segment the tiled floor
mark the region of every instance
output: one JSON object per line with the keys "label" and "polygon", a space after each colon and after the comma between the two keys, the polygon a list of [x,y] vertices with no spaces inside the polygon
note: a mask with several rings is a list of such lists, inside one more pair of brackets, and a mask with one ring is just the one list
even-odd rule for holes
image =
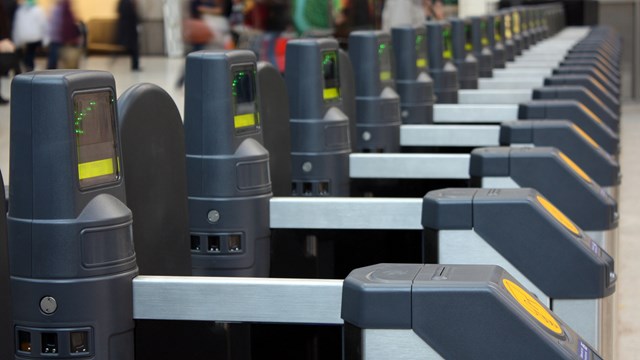
{"label": "tiled floor", "polygon": [[[640,155],[640,103],[628,103],[623,107],[622,126],[622,149],[621,163],[623,174],[623,181],[620,194],[620,235],[619,258],[616,263],[618,273],[617,338],[617,359],[640,359],[640,260],[640,241],[635,240],[640,232],[640,161],[635,157]],[[182,89],[176,89],[175,84],[182,71],[183,63],[182,59],[150,58],[143,58],[141,64],[143,72],[129,72],[129,59],[122,57],[91,57],[82,64],[85,69],[97,69],[109,71],[115,75],[118,95],[134,83],[147,82],[156,84],[167,90],[178,105],[179,109],[183,108],[184,94]],[[0,167],[6,183],[8,182],[9,158],[9,106],[0,106]],[[2,78],[0,86],[0,93],[6,97],[9,93],[9,80]]]}

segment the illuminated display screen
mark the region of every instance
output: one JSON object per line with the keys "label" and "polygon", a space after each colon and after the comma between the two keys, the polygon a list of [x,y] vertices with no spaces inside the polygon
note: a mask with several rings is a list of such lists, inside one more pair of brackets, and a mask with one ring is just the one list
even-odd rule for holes
{"label": "illuminated display screen", "polygon": [[338,55],[336,51],[327,51],[322,54],[322,69],[324,81],[323,98],[326,101],[337,99],[340,97],[340,88],[338,60]]}
{"label": "illuminated display screen", "polygon": [[380,71],[379,73],[380,81],[383,82],[391,80],[392,76],[391,69],[391,58],[390,51],[391,49],[388,43],[381,42],[378,46],[378,51]]}
{"label": "illuminated display screen", "polygon": [[78,167],[78,176],[80,188],[84,189],[119,181],[119,162],[116,143],[116,131],[114,106],[115,100],[111,91],[105,90],[96,92],[78,93],[73,96],[74,113],[73,117]]}
{"label": "illuminated display screen", "polygon": [[231,86],[233,98],[234,127],[237,133],[249,131],[256,129],[259,125],[259,115],[258,106],[256,98],[256,70],[253,65],[249,65],[235,68],[232,68],[233,77]]}
{"label": "illuminated display screen", "polygon": [[515,34],[519,34],[521,30],[520,29],[520,17],[518,12],[514,12],[513,15],[513,31]]}
{"label": "illuminated display screen", "polygon": [[465,36],[465,45],[464,47],[467,52],[469,52],[473,51],[472,34],[472,28],[471,24],[465,24],[464,28]]}
{"label": "illuminated display screen", "polygon": [[512,32],[511,27],[512,29],[511,22],[511,16],[508,14],[507,13],[504,17],[504,26],[505,32],[504,30],[505,36],[505,38],[508,40],[512,39]]}
{"label": "illuminated display screen", "polygon": [[451,30],[449,26],[445,26],[447,27],[443,27],[443,58],[446,60],[451,60],[452,58],[452,37]]}
{"label": "illuminated display screen", "polygon": [[496,42],[500,42],[502,41],[501,30],[502,22],[500,18],[498,17],[496,17],[494,21],[494,39]]}
{"label": "illuminated display screen", "polygon": [[425,69],[428,65],[427,54],[427,47],[426,36],[423,34],[418,34],[415,39],[416,61],[416,65],[419,70]]}
{"label": "illuminated display screen", "polygon": [[487,21],[485,20],[481,20],[480,24],[481,36],[481,42],[482,46],[488,46],[489,44],[489,42],[487,32],[488,32]]}

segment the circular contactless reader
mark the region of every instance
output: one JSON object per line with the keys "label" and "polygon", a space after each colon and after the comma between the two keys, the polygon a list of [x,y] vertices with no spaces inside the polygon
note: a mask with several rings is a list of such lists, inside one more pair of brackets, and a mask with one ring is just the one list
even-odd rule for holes
{"label": "circular contactless reader", "polygon": [[368,153],[392,153],[400,151],[400,99],[395,90],[393,59],[393,52],[390,33],[381,31],[357,31],[351,33],[349,37],[349,55],[352,62],[358,65],[353,68],[356,84],[356,111],[357,151]]}
{"label": "circular contactless reader", "polygon": [[105,358],[133,359],[133,319],[131,282],[137,271],[132,235],[132,214],[125,204],[125,190],[121,165],[115,97],[115,82],[110,73],[96,71],[51,71],[29,73],[17,76],[12,83],[11,128],[11,183],[8,221],[13,310],[13,324],[17,359],[51,356]]}
{"label": "circular contactless reader", "polygon": [[188,196],[192,269],[193,275],[218,276],[268,276],[270,251],[269,200],[272,196],[269,168],[269,153],[263,146],[262,126],[259,110],[260,95],[257,84],[256,56],[251,51],[237,50],[233,51],[202,51],[189,54],[186,65],[185,92],[185,135],[187,155]]}
{"label": "circular contactless reader", "polygon": [[549,310],[525,290],[516,283],[508,279],[505,278],[501,281],[508,292],[526,312],[539,322],[543,326],[557,336],[564,338],[565,334],[561,326]]}
{"label": "circular contactless reader", "polygon": [[392,28],[391,32],[394,52],[394,71],[396,79],[396,89],[400,97],[401,115],[402,124],[428,124],[433,122],[434,84],[428,73],[427,39],[425,26],[401,26]]}
{"label": "circular contactless reader", "polygon": [[[349,155],[351,151],[349,128],[349,119],[345,113],[345,103],[353,99],[343,98],[351,92],[344,91],[341,79],[352,75],[342,73],[350,71],[348,66],[343,66],[336,39],[300,39],[287,42],[285,79],[289,96],[291,135],[292,181],[292,196],[349,196]],[[376,73],[377,81],[386,82],[380,79],[390,76],[390,69],[380,69]]]}

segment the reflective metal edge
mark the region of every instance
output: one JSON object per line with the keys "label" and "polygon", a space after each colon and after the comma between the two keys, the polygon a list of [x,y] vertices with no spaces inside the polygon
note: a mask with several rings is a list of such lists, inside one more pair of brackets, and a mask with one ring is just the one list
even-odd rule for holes
{"label": "reflective metal edge", "polygon": [[400,129],[400,142],[401,146],[462,146],[466,147],[479,146],[499,146],[500,125],[402,125]]}
{"label": "reflective metal edge", "polygon": [[396,154],[351,154],[350,159],[350,178],[391,179],[469,179],[470,154],[406,154],[398,153]]}
{"label": "reflective metal edge", "polygon": [[[518,104],[532,100],[532,95],[533,91],[530,89],[492,89],[490,90],[459,90],[458,95],[459,99],[458,104]],[[499,75],[497,78],[502,78],[511,79],[511,77]]]}
{"label": "reflective metal edge", "polygon": [[285,197],[283,198],[272,198],[270,202],[270,226],[274,229],[369,229],[400,230],[421,230],[422,202],[423,198],[321,198]]}
{"label": "reflective metal edge", "polygon": [[493,78],[498,79],[507,79],[525,77],[544,77],[552,75],[553,67],[546,68],[542,67],[540,68],[521,68],[499,69],[494,69],[493,74]]}
{"label": "reflective metal edge", "polygon": [[214,321],[229,322],[303,323],[308,324],[342,324],[341,313],[342,289],[343,280],[254,278],[139,276],[133,280],[134,319]]}
{"label": "reflective metal edge", "polygon": [[434,104],[434,123],[471,123],[475,122],[492,123],[500,123],[506,121],[518,120],[518,105],[512,104]]}
{"label": "reflective metal edge", "polygon": [[486,78],[482,78],[478,79],[478,88],[482,90],[485,89],[530,89],[535,87],[539,87],[544,85],[544,78],[532,76],[533,77],[524,77],[519,79],[515,79],[511,78],[505,79],[500,78],[498,79]]}

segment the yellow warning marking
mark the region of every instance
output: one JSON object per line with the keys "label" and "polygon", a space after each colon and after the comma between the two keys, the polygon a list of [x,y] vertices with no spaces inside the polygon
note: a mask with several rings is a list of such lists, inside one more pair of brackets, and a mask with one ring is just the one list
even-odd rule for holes
{"label": "yellow warning marking", "polygon": [[573,162],[570,158],[560,151],[559,154],[560,158],[575,172],[581,177],[588,183],[592,183],[592,180],[578,165]]}
{"label": "yellow warning marking", "polygon": [[238,115],[234,116],[234,125],[236,129],[239,128],[244,127],[253,126],[256,124],[255,119],[255,114],[253,113],[250,113],[246,114]]}
{"label": "yellow warning marking", "polygon": [[416,66],[419,68],[426,68],[427,66],[427,60],[424,58],[418,58],[416,61]]}
{"label": "yellow warning marking", "polygon": [[591,111],[588,107],[581,103],[579,103],[580,108],[585,112],[593,119],[597,122],[601,124],[603,124],[603,122],[596,114]]}
{"label": "yellow warning marking", "polygon": [[339,92],[338,88],[334,88],[336,87],[332,88],[325,88],[323,91],[323,96],[324,100],[329,100],[334,99],[339,97]]}
{"label": "yellow warning marking", "polygon": [[539,203],[561,224],[576,236],[580,236],[580,232],[576,225],[565,215],[550,202],[547,199],[540,195],[537,195],[536,198]]}
{"label": "yellow warning marking", "polygon": [[381,71],[380,74],[380,80],[382,81],[386,81],[391,79],[391,72],[389,71]]}
{"label": "yellow warning marking", "polygon": [[110,175],[114,173],[113,158],[109,158],[107,159],[99,160],[90,162],[82,163],[78,163],[78,172],[79,180],[83,180],[88,178],[92,178],[106,175]]}
{"label": "yellow warning marking", "polygon": [[506,289],[521,306],[539,322],[544,326],[553,332],[559,335],[563,334],[563,331],[560,325],[549,311],[524,289],[508,279],[503,279],[503,283]]}
{"label": "yellow warning marking", "polygon": [[572,126],[579,135],[581,136],[595,148],[600,148],[599,144],[578,126],[574,124],[572,124]]}

